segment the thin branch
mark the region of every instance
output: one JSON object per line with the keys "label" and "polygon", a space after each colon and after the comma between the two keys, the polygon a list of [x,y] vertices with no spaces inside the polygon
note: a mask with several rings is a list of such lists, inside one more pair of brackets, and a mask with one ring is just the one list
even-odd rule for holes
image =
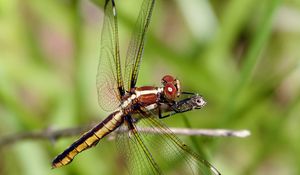
{"label": "thin branch", "polygon": [[78,135],[86,131],[92,127],[92,125],[88,125],[86,126],[76,127],[63,129],[53,130],[52,128],[48,128],[44,130],[38,131],[34,131],[18,133],[12,134],[5,136],[0,137],[0,149],[5,146],[13,144],[20,141],[29,140],[49,140],[53,142],[62,137],[69,137]]}
{"label": "thin branch", "polygon": [[[169,128],[174,134],[178,135],[197,136],[201,136],[220,137],[238,137],[242,138],[250,136],[251,134],[249,130],[236,130],[218,129],[200,129],[174,128]],[[160,133],[159,131],[151,129],[152,128],[139,128],[139,131],[149,133],[156,133],[156,134]]]}
{"label": "thin branch", "polygon": [[[5,146],[7,146],[15,143],[20,141],[29,140],[49,140],[53,142],[62,137],[67,137],[76,136],[80,134],[81,134],[89,129],[95,125],[88,125],[86,126],[76,127],[72,128],[53,130],[52,128],[48,128],[44,130],[40,131],[35,131],[19,133],[0,137],[0,149]],[[248,130],[238,130],[216,129],[197,129],[177,128],[170,128],[170,129],[174,134],[179,135],[191,135],[198,136],[221,137],[246,137],[250,136],[250,131]],[[139,128],[138,130],[141,132],[151,133],[155,133],[159,134],[160,132],[151,128]],[[110,137],[111,140],[115,137]]]}

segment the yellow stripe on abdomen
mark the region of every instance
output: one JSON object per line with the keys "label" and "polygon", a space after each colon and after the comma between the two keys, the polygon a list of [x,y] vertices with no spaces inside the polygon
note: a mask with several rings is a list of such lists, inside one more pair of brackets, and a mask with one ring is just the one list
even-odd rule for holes
{"label": "yellow stripe on abdomen", "polygon": [[69,164],[74,158],[77,154],[91,147],[96,145],[99,141],[101,139],[108,134],[120,126],[120,125],[123,121],[123,113],[120,111],[116,111],[108,116],[108,117],[96,126],[87,132],[76,141],[68,148],[62,153],[55,158],[52,163],[52,168],[56,168]]}

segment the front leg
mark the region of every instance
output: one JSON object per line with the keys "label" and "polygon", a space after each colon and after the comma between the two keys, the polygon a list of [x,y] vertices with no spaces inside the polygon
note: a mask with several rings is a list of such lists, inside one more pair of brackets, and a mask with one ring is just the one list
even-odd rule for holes
{"label": "front leg", "polygon": [[162,116],[162,111],[161,106],[162,108],[161,103],[157,102],[158,113],[159,119],[164,118],[164,116]]}
{"label": "front leg", "polygon": [[183,99],[179,101],[175,101],[171,103],[161,103],[168,105],[167,107],[167,111],[171,112],[170,113],[164,116],[161,115],[161,112],[159,112],[159,118],[165,118],[175,114],[187,112],[196,109],[201,109],[206,103],[202,97],[197,94],[191,97]]}
{"label": "front leg", "polygon": [[171,116],[175,114],[177,114],[177,112],[171,112],[168,114],[163,116],[159,116],[160,119],[166,118]]}
{"label": "front leg", "polygon": [[197,93],[191,92],[181,92],[181,94],[188,95],[197,95]]}
{"label": "front leg", "polygon": [[175,101],[172,103],[164,103],[164,105],[167,105],[167,111],[171,112],[170,113],[166,115],[163,116],[162,113],[162,105],[161,103],[157,103],[158,109],[158,115],[160,119],[168,117],[173,115],[177,113],[179,113],[181,112],[177,110],[179,109],[177,109],[173,106],[176,106],[176,102]]}

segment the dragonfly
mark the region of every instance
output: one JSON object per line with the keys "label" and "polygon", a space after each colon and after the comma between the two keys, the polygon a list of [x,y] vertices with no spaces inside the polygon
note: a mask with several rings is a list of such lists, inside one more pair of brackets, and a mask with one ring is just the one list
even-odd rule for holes
{"label": "dragonfly", "polygon": [[[163,76],[160,87],[148,86],[136,87],[138,76],[143,54],[146,36],[155,4],[155,0],[143,0],[141,7],[129,44],[126,57],[124,61],[121,60],[119,44],[117,7],[114,0],[106,0],[104,8],[104,18],[101,39],[101,49],[97,77],[97,87],[99,104],[102,109],[111,113],[108,117],[84,134],[70,146],[53,160],[52,167],[57,168],[71,163],[75,156],[81,152],[95,146],[103,138],[114,131],[117,133],[116,137],[116,141],[119,152],[127,167],[130,174],[166,174],[174,169],[172,166],[176,165],[176,172],[180,174],[200,174],[204,175],[209,174],[219,175],[218,170],[212,166],[209,162],[203,159],[195,153],[186,145],[163,123],[161,119],[180,113],[202,108],[206,103],[200,95],[194,93],[182,92],[180,81],[173,76],[169,75]],[[141,132],[144,127],[155,132]],[[184,95],[191,95],[187,98],[179,99]]]}

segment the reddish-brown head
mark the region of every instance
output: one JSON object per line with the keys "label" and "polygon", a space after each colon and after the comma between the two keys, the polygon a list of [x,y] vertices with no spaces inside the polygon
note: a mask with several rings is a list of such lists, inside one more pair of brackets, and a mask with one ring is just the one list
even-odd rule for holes
{"label": "reddish-brown head", "polygon": [[164,95],[167,100],[171,101],[176,100],[174,99],[180,95],[180,84],[179,80],[175,79],[173,76],[169,75],[165,75],[162,79],[161,81],[164,89],[163,90]]}

